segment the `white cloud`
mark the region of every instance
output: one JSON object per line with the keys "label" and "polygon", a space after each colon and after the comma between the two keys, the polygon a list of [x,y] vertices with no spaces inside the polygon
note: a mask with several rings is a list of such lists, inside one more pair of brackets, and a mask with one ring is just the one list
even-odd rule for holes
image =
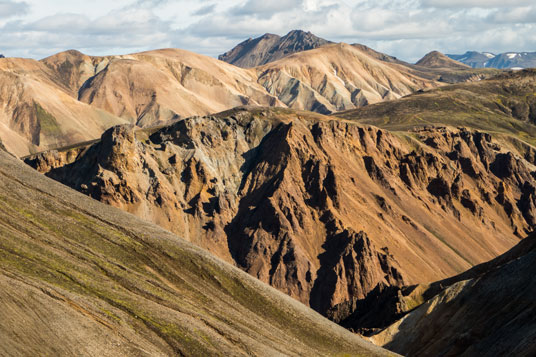
{"label": "white cloud", "polygon": [[27,12],[28,8],[28,4],[24,2],[19,2],[8,0],[0,0],[0,18],[8,18],[14,16],[23,14]]}
{"label": "white cloud", "polygon": [[427,7],[448,8],[499,8],[497,7],[505,8],[516,7],[514,6],[530,5],[535,2],[532,0],[422,0],[421,2],[423,6]]}

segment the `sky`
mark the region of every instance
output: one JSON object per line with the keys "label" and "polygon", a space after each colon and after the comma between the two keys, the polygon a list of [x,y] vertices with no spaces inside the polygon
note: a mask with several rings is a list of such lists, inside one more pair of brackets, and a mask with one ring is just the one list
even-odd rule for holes
{"label": "sky", "polygon": [[294,29],[309,31],[320,37],[337,42],[360,43],[413,63],[429,51],[438,50],[444,53],[461,54],[468,50],[487,51],[497,53],[511,51],[536,51],[536,0],[276,0],[97,0],[87,1],[65,0],[0,0],[0,52],[7,56],[42,58],[67,49],[77,49],[89,55],[123,54],[168,47],[180,48],[214,57],[230,49],[242,41],[268,32],[283,35]]}

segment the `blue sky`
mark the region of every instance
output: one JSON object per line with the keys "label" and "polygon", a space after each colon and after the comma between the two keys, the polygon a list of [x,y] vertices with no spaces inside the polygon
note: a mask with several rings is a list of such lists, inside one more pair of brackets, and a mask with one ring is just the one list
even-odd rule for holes
{"label": "blue sky", "polygon": [[178,47],[214,57],[231,48],[242,40],[268,32],[283,35],[293,29],[304,29],[329,40],[365,44],[375,49],[409,61],[415,61],[431,50],[439,50],[446,53],[462,53],[468,50],[499,52],[514,51],[536,51],[536,0],[375,0],[218,0],[95,0],[89,1],[45,0],[0,0],[0,53],[11,56],[42,58],[60,51],[74,48],[91,55],[120,54],[166,47]]}

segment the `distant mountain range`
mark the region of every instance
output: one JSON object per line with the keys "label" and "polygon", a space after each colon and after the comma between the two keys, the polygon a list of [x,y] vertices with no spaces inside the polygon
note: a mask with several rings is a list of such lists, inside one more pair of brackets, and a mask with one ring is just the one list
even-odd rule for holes
{"label": "distant mountain range", "polygon": [[445,55],[450,58],[475,68],[496,68],[500,69],[525,68],[531,68],[536,67],[536,52],[509,52],[498,54],[494,54],[490,52],[484,52],[468,51],[463,55],[449,54]]}
{"label": "distant mountain range", "polygon": [[1,54],[0,53],[0,58],[5,58],[5,56]]}

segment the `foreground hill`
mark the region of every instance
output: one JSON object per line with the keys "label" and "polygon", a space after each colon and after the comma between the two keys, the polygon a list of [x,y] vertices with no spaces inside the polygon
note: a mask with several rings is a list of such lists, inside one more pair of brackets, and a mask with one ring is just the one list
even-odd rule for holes
{"label": "foreground hill", "polygon": [[525,70],[500,75],[483,81],[453,85],[414,94],[396,101],[391,101],[341,113],[336,116],[393,130],[406,130],[427,125],[443,125],[464,126],[486,131],[513,135],[534,145],[536,136],[536,76],[536,70]]}
{"label": "foreground hill", "polygon": [[243,68],[250,68],[269,63],[290,55],[294,53],[313,49],[331,43],[331,42],[318,37],[309,32],[298,30],[293,30],[284,36],[280,36],[268,33],[254,39],[251,38],[239,44],[229,51],[219,56],[218,59]]}
{"label": "foreground hill", "polygon": [[45,355],[66,356],[79,355],[106,356],[129,355],[152,356],[187,355],[390,355],[385,351],[377,348],[329,321],[297,302],[160,228],[90,199],[39,174],[0,149],[0,293],[0,355]]}
{"label": "foreground hill", "polygon": [[377,343],[402,354],[409,356],[431,355],[436,356],[494,356],[501,355],[532,356],[536,354],[536,323],[533,317],[536,313],[536,304],[534,300],[536,286],[533,281],[536,270],[536,236],[532,234],[511,250],[498,258],[474,268],[460,275],[434,284],[424,289],[423,296],[436,294],[420,306],[372,338]]}
{"label": "foreground hill", "polygon": [[121,208],[173,231],[336,320],[342,319],[355,309],[354,304],[379,286],[398,286],[433,281],[454,275],[510,249],[536,222],[536,182],[533,175],[535,149],[478,131],[446,128],[421,129],[404,135],[312,113],[278,109],[241,108],[214,116],[189,118],[168,126],[135,131],[127,127],[116,127],[106,132],[98,143],[32,156],[25,161],[40,171],[96,199]]}

